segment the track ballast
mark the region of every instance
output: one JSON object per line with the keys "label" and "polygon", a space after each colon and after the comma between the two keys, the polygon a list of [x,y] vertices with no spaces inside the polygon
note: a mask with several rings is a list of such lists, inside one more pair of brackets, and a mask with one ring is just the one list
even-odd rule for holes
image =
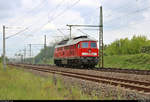
{"label": "track ballast", "polygon": [[51,68],[46,65],[42,66],[43,65],[37,66],[38,65],[33,65],[17,64],[10,64],[8,65],[16,66],[24,68],[31,69],[44,72],[53,73],[65,76],[76,78],[84,80],[96,82],[101,83],[108,84],[112,85],[117,86],[119,85],[120,87],[129,88],[130,90],[134,90],[146,93],[148,93],[149,95],[150,91],[150,84],[149,82],[139,81],[125,79],[117,78],[107,77],[109,76],[105,77],[107,76],[101,76],[86,74],[77,72],[73,72],[69,71],[61,70],[61,67],[60,70],[52,68],[52,65]]}

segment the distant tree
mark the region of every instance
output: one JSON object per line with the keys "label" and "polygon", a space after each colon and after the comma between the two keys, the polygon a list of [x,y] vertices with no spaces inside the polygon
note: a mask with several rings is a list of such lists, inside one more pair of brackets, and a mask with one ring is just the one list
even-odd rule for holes
{"label": "distant tree", "polygon": [[2,60],[2,59],[0,56],[0,64]]}
{"label": "distant tree", "polygon": [[146,37],[144,36],[136,36],[138,37],[134,36],[133,37],[131,40],[130,47],[131,50],[130,50],[132,54],[135,54],[140,53],[141,48],[144,46],[149,44],[149,43]]}
{"label": "distant tree", "polygon": [[[6,62],[10,61],[9,60],[7,56],[5,56]],[[2,62],[3,58],[3,54],[0,58],[0,62]]]}
{"label": "distant tree", "polygon": [[106,55],[119,55],[132,54],[136,54],[141,53],[141,50],[143,46],[150,46],[150,40],[148,40],[146,36],[133,36],[131,40],[130,40],[127,38],[122,39],[118,40],[116,40],[110,44],[106,46],[108,47],[105,48],[105,51]]}
{"label": "distant tree", "polygon": [[51,46],[46,47],[46,49],[42,48],[44,49],[41,49],[40,53],[36,56],[35,55],[34,62],[37,63],[44,63],[44,61],[48,61],[53,58],[54,51],[55,45]]}

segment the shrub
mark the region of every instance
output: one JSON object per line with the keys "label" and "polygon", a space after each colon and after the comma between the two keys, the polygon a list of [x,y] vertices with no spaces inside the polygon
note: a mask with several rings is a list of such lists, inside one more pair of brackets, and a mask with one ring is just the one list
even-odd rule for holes
{"label": "shrub", "polygon": [[[150,46],[150,40],[148,40],[146,36],[133,36],[133,37],[130,41],[128,38],[117,40],[113,42],[105,48],[105,51],[106,55],[120,55],[133,54],[137,54],[141,53],[141,48],[142,50],[143,46]],[[148,52],[150,51],[145,51]]]}

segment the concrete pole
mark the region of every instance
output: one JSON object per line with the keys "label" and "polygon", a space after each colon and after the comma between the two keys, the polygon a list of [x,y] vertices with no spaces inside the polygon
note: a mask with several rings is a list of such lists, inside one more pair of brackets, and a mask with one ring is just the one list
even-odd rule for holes
{"label": "concrete pole", "polygon": [[68,26],[70,27],[70,40],[71,38],[71,29],[72,31],[71,26]]}
{"label": "concrete pole", "polygon": [[33,55],[34,57],[33,51],[32,49],[32,64],[34,64],[34,58]]}
{"label": "concrete pole", "polygon": [[23,63],[23,56],[24,55],[20,54],[21,59],[21,63]]}
{"label": "concrete pole", "polygon": [[26,48],[25,46],[24,53],[24,62],[25,64],[26,54]]}
{"label": "concrete pole", "polygon": [[4,71],[6,68],[6,64],[5,51],[5,26],[3,24],[3,67]]}
{"label": "concrete pole", "polygon": [[[100,6],[100,19],[99,32],[99,69],[101,66],[102,63],[102,69],[104,67],[103,54],[103,19],[102,6]],[[101,54],[100,55],[100,53],[101,53]]]}
{"label": "concrete pole", "polygon": [[46,64],[46,34],[44,37],[44,61]]}
{"label": "concrete pole", "polygon": [[[29,44],[29,49],[30,55],[30,59],[31,60],[31,48],[31,44]],[[33,62],[31,61],[30,62],[30,64]]]}
{"label": "concrete pole", "polygon": [[71,32],[72,28],[71,30],[72,25],[68,25],[68,23],[67,26],[69,26],[70,30],[69,28],[70,32],[70,40],[71,38]]}
{"label": "concrete pole", "polygon": [[104,59],[103,56],[104,58],[103,54],[104,56],[103,50],[104,50],[103,37],[103,17],[102,6],[100,7],[101,17],[101,29],[102,41],[102,68],[104,68]]}

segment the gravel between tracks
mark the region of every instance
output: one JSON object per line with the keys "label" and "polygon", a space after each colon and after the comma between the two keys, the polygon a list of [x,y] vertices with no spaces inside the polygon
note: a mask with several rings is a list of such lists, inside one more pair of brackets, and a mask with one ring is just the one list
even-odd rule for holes
{"label": "gravel between tracks", "polygon": [[115,78],[120,78],[132,80],[136,80],[141,81],[150,82],[150,75],[141,75],[133,74],[123,73],[111,72],[107,72],[99,71],[91,70],[77,69],[64,68],[52,67],[57,69],[60,70],[69,71],[73,72],[77,72],[87,74],[96,75],[103,76],[107,76]]}
{"label": "gravel between tracks", "polygon": [[[128,89],[120,88],[119,86],[117,87],[110,85],[103,84],[101,83],[97,83],[89,81],[82,80],[80,79],[72,78],[64,76],[59,75],[55,75],[57,78],[62,79],[62,80],[66,86],[79,86],[82,90],[83,92],[88,93],[93,95],[94,94],[98,96],[101,98],[99,99],[105,99],[102,97],[105,97],[107,99],[111,99],[116,100],[120,99],[133,100],[146,100],[146,99],[150,100],[150,94],[143,94],[141,91],[141,93],[134,91],[132,91]],[[50,76],[54,77],[53,74],[45,73],[46,72],[41,72],[33,70],[29,69],[31,70],[24,69],[27,71],[29,71],[37,75],[39,75],[43,77],[43,76],[45,77]],[[109,97],[113,97],[114,98],[109,98]],[[138,78],[137,78],[138,80],[140,79]],[[103,74],[105,73],[104,71]],[[68,70],[67,68],[66,70]],[[89,70],[88,72],[90,72]],[[98,73],[100,73],[99,71]],[[115,77],[117,77],[116,75]],[[94,93],[93,92],[94,90]]]}

